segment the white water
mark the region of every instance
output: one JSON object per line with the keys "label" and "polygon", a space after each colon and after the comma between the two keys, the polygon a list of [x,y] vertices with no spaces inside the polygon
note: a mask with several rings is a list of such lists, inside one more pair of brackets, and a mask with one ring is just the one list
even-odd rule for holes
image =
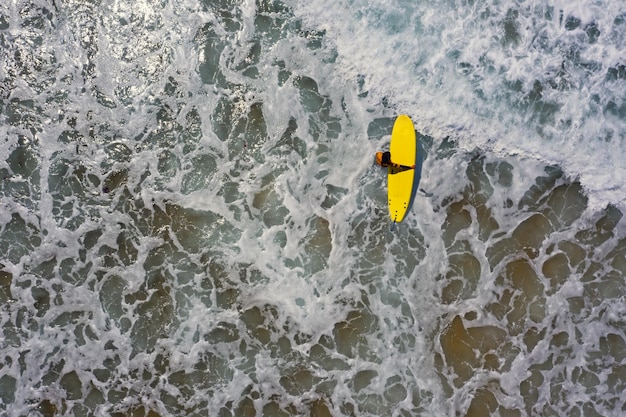
{"label": "white water", "polygon": [[353,79],[360,74],[376,98],[393,97],[393,107],[414,117],[419,130],[436,138],[451,135],[461,148],[470,151],[476,147],[494,152],[498,155],[537,159],[547,164],[559,164],[570,175],[579,179],[591,199],[591,206],[604,206],[606,202],[623,203],[624,198],[621,181],[626,165],[621,157],[626,121],[624,110],[624,58],[626,25],[620,3],[610,1],[553,3],[534,1],[519,5],[515,2],[435,2],[393,1],[361,2],[323,1],[298,8],[305,17],[305,21],[325,31],[340,57],[342,77]]}
{"label": "white water", "polygon": [[[501,415],[622,415],[626,342],[623,323],[626,252],[622,222],[626,78],[623,59],[626,19],[617,1],[554,4],[505,2],[272,2],[32,2],[14,2],[0,7],[0,110],[2,138],[0,237],[3,271],[0,275],[1,322],[0,411],[8,415],[314,416]],[[409,216],[392,234],[385,205],[385,174],[373,166],[373,153],[387,145],[394,118],[399,112],[411,115],[427,153],[420,193]]]}

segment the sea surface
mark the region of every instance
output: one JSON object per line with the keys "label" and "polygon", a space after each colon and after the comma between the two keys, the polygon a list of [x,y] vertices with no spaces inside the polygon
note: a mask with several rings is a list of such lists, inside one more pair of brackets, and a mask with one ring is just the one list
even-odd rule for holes
{"label": "sea surface", "polygon": [[[0,9],[0,416],[195,417],[327,417],[498,416],[613,417],[626,415],[626,15],[623,0],[314,0],[6,0]],[[400,114],[410,115],[425,152],[421,189],[407,218],[392,229],[386,202],[386,173],[374,164],[374,152],[387,149],[394,120]]]}

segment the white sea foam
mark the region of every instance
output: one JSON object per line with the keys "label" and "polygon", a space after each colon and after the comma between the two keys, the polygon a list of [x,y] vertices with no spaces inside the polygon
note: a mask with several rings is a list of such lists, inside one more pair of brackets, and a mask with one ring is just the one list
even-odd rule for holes
{"label": "white sea foam", "polygon": [[[261,2],[67,2],[61,5],[20,2],[0,6],[0,54],[1,179],[0,248],[4,254],[0,284],[1,316],[0,410],[11,415],[109,415],[113,413],[174,415],[483,415],[490,406],[502,414],[613,415],[624,406],[623,346],[624,230],[621,212],[609,204],[623,205],[624,70],[621,58],[625,20],[616,1],[546,4],[373,1]],[[385,173],[373,166],[372,153],[386,146],[396,114],[411,114],[426,152],[420,193],[408,218],[391,233],[385,205]]]}
{"label": "white sea foam", "polygon": [[322,2],[296,5],[297,13],[302,15],[307,23],[326,31],[328,39],[338,50],[343,76],[349,78],[364,77],[369,91],[394,103],[395,108],[412,116],[419,130],[436,138],[453,137],[461,148],[470,151],[475,147],[504,156],[530,157],[547,164],[558,164],[572,177],[579,179],[588,192],[591,206],[600,209],[608,203],[623,205],[624,197],[621,181],[626,167],[620,154],[626,128],[623,106],[625,83],[623,79],[610,79],[610,73],[623,66],[624,35],[625,25],[617,2],[592,2],[551,5],[538,1],[520,7],[512,2],[485,3],[455,7],[442,3],[418,2]]}

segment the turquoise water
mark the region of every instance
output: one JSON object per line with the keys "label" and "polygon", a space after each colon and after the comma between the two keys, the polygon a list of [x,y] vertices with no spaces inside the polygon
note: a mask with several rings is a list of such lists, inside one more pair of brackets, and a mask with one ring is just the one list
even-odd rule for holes
{"label": "turquoise water", "polygon": [[[616,0],[579,3],[320,1],[316,2],[144,1],[129,3],[106,1],[14,1],[0,7],[0,147],[4,156],[0,164],[0,330],[0,414],[10,416],[535,416],[617,416],[624,413],[626,339],[623,319],[626,264],[623,149],[626,130],[624,48],[626,16]],[[426,153],[419,193],[407,218],[391,232],[386,205],[386,175],[373,164],[374,152],[387,147],[396,115],[409,114]]]}

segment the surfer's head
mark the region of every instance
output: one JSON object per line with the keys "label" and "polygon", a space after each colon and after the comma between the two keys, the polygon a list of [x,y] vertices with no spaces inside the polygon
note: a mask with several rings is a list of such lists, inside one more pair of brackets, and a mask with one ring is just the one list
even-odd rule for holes
{"label": "surfer's head", "polygon": [[376,152],[376,162],[378,165],[382,165],[383,157],[383,152]]}
{"label": "surfer's head", "polygon": [[391,159],[391,155],[389,151],[385,151],[387,152],[377,152],[376,155],[376,163],[381,166],[386,167],[387,167],[392,165]]}

